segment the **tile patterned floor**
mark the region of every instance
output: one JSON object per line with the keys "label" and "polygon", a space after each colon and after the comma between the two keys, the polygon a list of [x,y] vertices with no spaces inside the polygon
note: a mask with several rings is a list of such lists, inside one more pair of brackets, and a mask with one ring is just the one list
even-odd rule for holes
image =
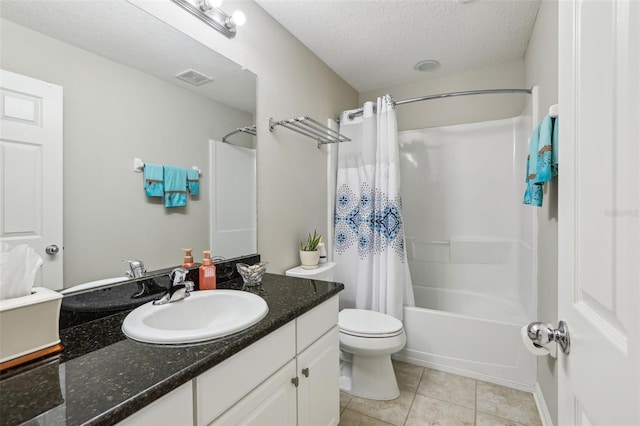
{"label": "tile patterned floor", "polygon": [[419,426],[436,425],[443,426],[452,425],[485,426],[542,426],[533,397],[529,393],[464,377],[406,363],[394,361],[394,367],[401,393],[397,399],[390,401],[374,401],[355,397],[341,392],[341,417],[340,426]]}

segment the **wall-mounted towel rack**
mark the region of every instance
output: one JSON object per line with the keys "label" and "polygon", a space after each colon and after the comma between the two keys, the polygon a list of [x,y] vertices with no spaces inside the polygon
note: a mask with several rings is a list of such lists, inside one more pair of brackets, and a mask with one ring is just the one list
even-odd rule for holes
{"label": "wall-mounted towel rack", "polygon": [[280,121],[276,121],[270,118],[269,127],[272,133],[276,125],[277,126],[282,126],[308,137],[312,138],[318,142],[318,147],[323,144],[338,143],[352,140],[330,128],[307,116],[299,117]]}
{"label": "wall-mounted towel rack", "polygon": [[[134,158],[133,163],[133,171],[136,172],[143,172],[144,166],[145,164],[142,159],[138,158]],[[196,166],[192,166],[192,170],[197,170],[199,175],[203,174],[202,173],[201,169],[200,169]]]}
{"label": "wall-mounted towel rack", "polygon": [[229,137],[238,133],[246,133],[251,135],[256,136],[256,125],[252,125],[254,126],[248,126],[240,128],[238,128],[235,130],[222,137],[222,142],[229,143],[231,143],[226,139]]}

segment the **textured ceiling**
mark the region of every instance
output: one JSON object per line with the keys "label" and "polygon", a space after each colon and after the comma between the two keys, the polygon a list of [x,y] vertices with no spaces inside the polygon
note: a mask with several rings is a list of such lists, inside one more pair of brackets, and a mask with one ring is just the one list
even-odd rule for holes
{"label": "textured ceiling", "polygon": [[[256,90],[255,75],[231,61],[127,2],[122,0],[78,1],[24,1],[1,0],[0,5],[0,17],[107,58],[134,68],[246,112],[255,113],[255,102]],[[176,79],[175,75],[190,68],[213,78],[213,82],[196,87]],[[183,13],[177,6],[176,13]]]}
{"label": "textured ceiling", "polygon": [[[478,0],[472,1],[436,0],[256,0],[258,4],[353,87],[360,92],[491,66],[523,60],[541,0]],[[415,71],[413,67],[418,61],[434,58],[441,63],[440,67],[427,73]]]}

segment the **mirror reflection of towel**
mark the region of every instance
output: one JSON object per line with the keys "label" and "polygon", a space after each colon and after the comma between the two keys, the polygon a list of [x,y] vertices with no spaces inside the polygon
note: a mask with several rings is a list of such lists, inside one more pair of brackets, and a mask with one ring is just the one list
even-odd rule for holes
{"label": "mirror reflection of towel", "polygon": [[181,167],[171,166],[164,166],[164,206],[168,208],[186,206],[187,202],[186,194],[187,184],[187,169]]}
{"label": "mirror reflection of towel", "polygon": [[148,163],[144,165],[143,174],[144,184],[146,195],[150,197],[161,197],[164,195],[163,174],[163,165],[149,164]]}
{"label": "mirror reflection of towel", "polygon": [[189,193],[192,195],[199,195],[199,170],[193,169],[187,169],[187,182]]}

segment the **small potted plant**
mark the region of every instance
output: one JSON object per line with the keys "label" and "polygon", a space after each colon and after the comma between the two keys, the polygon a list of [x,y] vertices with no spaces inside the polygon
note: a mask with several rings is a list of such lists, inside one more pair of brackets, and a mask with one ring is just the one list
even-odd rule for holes
{"label": "small potted plant", "polygon": [[314,269],[318,267],[319,259],[319,254],[318,247],[322,240],[322,236],[320,235],[314,229],[314,235],[309,234],[306,244],[303,242],[300,243],[300,256],[302,268],[307,269]]}

